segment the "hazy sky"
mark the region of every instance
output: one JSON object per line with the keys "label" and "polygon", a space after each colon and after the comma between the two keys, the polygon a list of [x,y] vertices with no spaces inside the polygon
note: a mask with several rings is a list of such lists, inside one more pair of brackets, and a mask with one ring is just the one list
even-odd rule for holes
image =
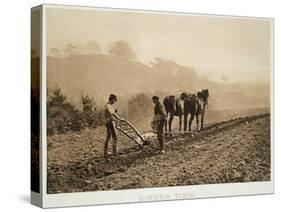
{"label": "hazy sky", "polygon": [[118,40],[124,40],[128,42],[137,55],[137,60],[147,64],[156,57],[160,57],[166,59],[171,59],[182,65],[194,67],[201,75],[207,75],[209,78],[219,80],[222,74],[228,76],[231,81],[239,81],[256,80],[263,81],[268,79],[270,66],[270,24],[269,20],[255,19],[227,18],[217,17],[176,15],[148,14],[132,12],[84,10],[64,9],[57,9],[51,8],[47,10],[47,48],[64,48],[67,43],[83,44],[90,40],[96,40],[104,50],[109,43]]}

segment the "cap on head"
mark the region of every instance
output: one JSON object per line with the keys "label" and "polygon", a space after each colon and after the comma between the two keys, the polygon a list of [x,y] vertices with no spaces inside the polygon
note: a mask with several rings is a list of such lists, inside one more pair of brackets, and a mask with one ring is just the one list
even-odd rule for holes
{"label": "cap on head", "polygon": [[158,96],[154,96],[153,95],[152,100],[159,100],[159,97]]}
{"label": "cap on head", "polygon": [[113,94],[112,93],[109,97],[109,101],[113,101],[113,100],[117,101],[117,96]]}

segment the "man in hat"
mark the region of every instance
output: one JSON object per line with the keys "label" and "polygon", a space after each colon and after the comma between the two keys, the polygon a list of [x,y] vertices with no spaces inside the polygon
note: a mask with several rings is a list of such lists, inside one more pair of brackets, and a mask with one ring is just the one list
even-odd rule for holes
{"label": "man in hat", "polygon": [[153,95],[152,100],[155,105],[154,110],[154,121],[156,124],[157,131],[157,135],[160,147],[160,153],[163,154],[165,153],[164,149],[163,132],[164,125],[166,117],[165,111],[164,110],[164,106],[161,104],[158,96],[154,96]]}
{"label": "man in hat", "polygon": [[115,109],[113,106],[114,103],[117,102],[117,96],[113,94],[112,93],[109,97],[107,104],[105,106],[105,114],[104,112],[106,124],[106,128],[107,134],[106,132],[106,137],[104,145],[104,158],[109,161],[110,161],[108,157],[108,148],[109,140],[112,139],[113,151],[113,156],[116,157],[117,155],[117,138],[116,134],[115,127],[114,119],[116,118],[120,120],[124,120],[117,114]]}

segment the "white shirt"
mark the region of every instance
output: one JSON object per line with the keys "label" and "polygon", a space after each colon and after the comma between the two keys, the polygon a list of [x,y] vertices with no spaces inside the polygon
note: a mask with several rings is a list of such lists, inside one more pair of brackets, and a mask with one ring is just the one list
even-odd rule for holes
{"label": "white shirt", "polygon": [[116,115],[117,115],[115,111],[115,109],[112,104],[108,103],[105,105],[105,120],[108,121],[113,121],[113,116]]}

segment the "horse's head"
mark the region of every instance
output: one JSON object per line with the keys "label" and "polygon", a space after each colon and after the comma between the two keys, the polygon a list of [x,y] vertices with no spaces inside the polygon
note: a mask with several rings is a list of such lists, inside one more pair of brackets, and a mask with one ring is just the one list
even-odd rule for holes
{"label": "horse's head", "polygon": [[183,100],[187,97],[187,93],[184,92],[180,94],[180,99]]}
{"label": "horse's head", "polygon": [[208,89],[202,89],[202,91],[200,93],[201,97],[205,103],[205,104],[209,104],[208,103],[209,92]]}
{"label": "horse's head", "polygon": [[196,96],[199,98],[204,98],[202,96],[202,92],[198,91]]}

